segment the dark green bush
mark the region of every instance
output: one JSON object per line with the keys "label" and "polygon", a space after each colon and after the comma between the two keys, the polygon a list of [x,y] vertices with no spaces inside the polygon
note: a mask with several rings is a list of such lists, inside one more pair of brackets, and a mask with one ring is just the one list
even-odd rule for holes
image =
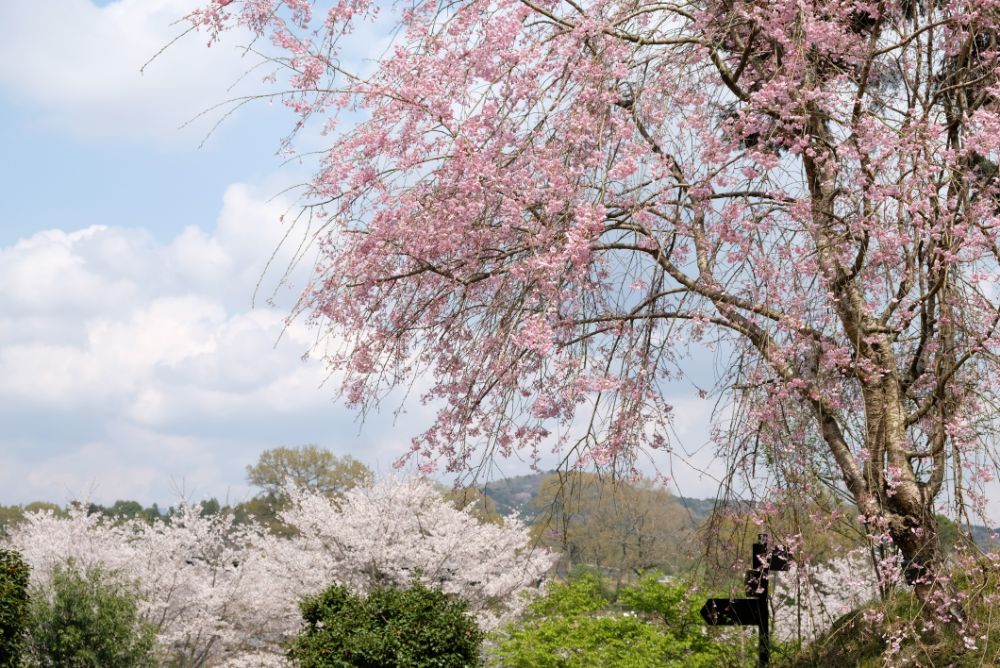
{"label": "dark green bush", "polygon": [[14,668],[20,664],[21,647],[24,632],[28,619],[29,606],[28,589],[30,570],[19,553],[11,550],[0,550],[0,668]]}
{"label": "dark green bush", "polygon": [[306,600],[301,607],[306,626],[292,646],[290,656],[301,668],[462,668],[480,665],[479,648],[483,634],[467,613],[465,603],[440,592],[415,583],[410,589],[376,589],[366,597],[356,596],[343,587],[334,585],[318,596]]}
{"label": "dark green bush", "polygon": [[80,570],[71,564],[55,569],[51,582],[45,589],[33,592],[30,608],[30,624],[25,646],[26,665],[36,668],[147,668],[155,664],[155,636],[153,628],[140,619],[136,597],[125,584],[98,568]]}

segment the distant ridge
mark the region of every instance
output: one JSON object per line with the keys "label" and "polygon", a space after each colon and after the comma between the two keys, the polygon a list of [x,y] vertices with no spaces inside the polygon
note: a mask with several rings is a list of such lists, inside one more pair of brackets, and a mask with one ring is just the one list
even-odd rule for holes
{"label": "distant ridge", "polygon": [[498,479],[481,486],[483,493],[495,502],[498,513],[506,517],[517,514],[527,521],[532,521],[541,511],[533,505],[533,500],[537,497],[542,481],[556,471],[550,471]]}
{"label": "distant ridge", "polygon": [[[499,514],[506,517],[516,514],[529,523],[535,520],[544,509],[535,506],[534,502],[539,493],[542,481],[547,477],[556,473],[555,469],[538,473],[496,479],[480,487],[481,491],[493,501]],[[692,524],[696,526],[711,515],[717,503],[716,499],[702,499],[686,497],[674,497],[689,512]],[[973,540],[981,549],[991,549],[997,547],[998,541],[993,538],[995,533],[1000,533],[1000,528],[994,530],[977,524],[967,528],[971,530]]]}
{"label": "distant ridge", "polygon": [[[481,486],[480,490],[494,502],[498,513],[506,517],[516,513],[525,520],[530,522],[538,516],[542,509],[535,506],[533,502],[538,495],[542,481],[547,477],[556,473],[555,469],[543,472],[497,479]],[[695,524],[697,524],[710,515],[716,504],[715,499],[701,499],[682,497],[675,497],[684,508],[690,513]]]}

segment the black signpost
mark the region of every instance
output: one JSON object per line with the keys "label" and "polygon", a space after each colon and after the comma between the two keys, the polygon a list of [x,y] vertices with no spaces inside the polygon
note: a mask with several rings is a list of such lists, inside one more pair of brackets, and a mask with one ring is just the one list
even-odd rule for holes
{"label": "black signpost", "polygon": [[791,559],[786,549],[779,547],[768,549],[768,534],[758,534],[758,542],[753,544],[752,567],[745,575],[745,588],[748,598],[732,599],[716,598],[708,599],[699,612],[708,625],[756,625],[758,629],[758,668],[766,668],[769,664],[769,575],[772,570],[778,572],[787,570]]}

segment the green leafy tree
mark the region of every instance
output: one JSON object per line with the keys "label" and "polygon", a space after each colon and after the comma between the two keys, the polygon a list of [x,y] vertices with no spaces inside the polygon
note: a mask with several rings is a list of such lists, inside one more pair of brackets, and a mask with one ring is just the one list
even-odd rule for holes
{"label": "green leafy tree", "polygon": [[44,512],[51,512],[57,516],[66,516],[66,511],[55,503],[43,501],[34,501],[27,504],[23,507],[23,513]]}
{"label": "green leafy tree", "polygon": [[301,668],[466,668],[480,665],[479,650],[483,635],[467,612],[463,602],[440,591],[416,583],[408,589],[383,588],[373,590],[367,597],[354,595],[342,586],[334,586],[301,604],[306,626],[292,645],[290,656]]}
{"label": "green leafy tree", "polygon": [[367,466],[349,456],[339,457],[327,450],[311,444],[292,448],[284,446],[263,451],[256,464],[247,467],[248,483],[262,490],[260,494],[234,508],[237,523],[254,522],[262,524],[277,535],[289,535],[294,532],[277,517],[289,504],[284,490],[288,484],[308,489],[335,499],[353,487],[371,485],[374,480],[374,474]]}
{"label": "green leafy tree", "polygon": [[135,594],[114,577],[98,568],[82,570],[70,563],[55,569],[47,589],[34,591],[31,599],[29,628],[25,646],[26,665],[30,668],[145,668],[155,665],[155,629],[140,618]]}
{"label": "green leafy tree", "polygon": [[287,537],[295,534],[294,529],[284,523],[278,518],[278,514],[288,506],[287,499],[269,494],[261,494],[238,504],[233,508],[234,516],[234,522],[238,524],[258,524],[267,528],[272,534]]}
{"label": "green leafy tree", "polygon": [[328,450],[310,444],[294,448],[280,447],[264,451],[255,465],[246,467],[249,484],[262,489],[264,493],[280,496],[289,481],[296,486],[306,488],[328,496],[336,496],[351,488],[370,484],[374,478],[372,471],[365,465],[349,456],[339,457]]}
{"label": "green leafy tree", "polygon": [[[149,507],[144,508],[139,502],[132,500],[117,500],[109,506],[93,503],[88,504],[88,513],[102,515],[117,523],[131,521],[137,519],[151,523],[162,518],[161,512],[156,502]],[[214,499],[210,499],[208,504],[215,503],[218,507],[218,502]]]}
{"label": "green leafy tree", "polygon": [[590,565],[615,573],[615,586],[640,573],[654,569],[672,573],[683,570],[690,561],[696,546],[693,517],[668,491],[648,480],[640,480],[634,483],[586,472],[552,474],[544,479],[534,503],[541,511],[533,524],[536,535],[542,545],[561,551],[560,571],[566,574],[578,565]]}
{"label": "green leafy tree", "polygon": [[704,634],[704,626],[697,614],[698,603],[691,597],[688,583],[666,583],[659,580],[658,574],[645,575],[636,585],[621,589],[617,605],[612,601],[602,580],[591,572],[575,579],[551,586],[547,595],[533,602],[524,621],[510,629],[499,639],[491,664],[508,668],[703,668],[740,665],[743,660],[738,650]]}
{"label": "green leafy tree", "polygon": [[16,668],[20,663],[23,635],[28,620],[29,608],[28,586],[29,580],[29,567],[18,552],[10,550],[0,550],[0,668]]}
{"label": "green leafy tree", "polygon": [[228,507],[224,507],[216,498],[212,497],[200,503],[200,511],[203,516],[212,516],[228,510]]}
{"label": "green leafy tree", "polygon": [[481,521],[497,524],[503,524],[503,516],[498,512],[497,503],[480,489],[474,486],[468,486],[456,489],[449,489],[444,496],[458,508],[468,512]]}
{"label": "green leafy tree", "polygon": [[772,494],[770,504],[757,504],[738,500],[718,501],[714,511],[700,528],[699,534],[708,544],[702,543],[704,558],[698,562],[699,575],[703,584],[717,591],[743,587],[743,574],[747,566],[745,560],[761,534],[767,534],[772,545],[796,545],[792,560],[824,563],[842,556],[860,547],[867,549],[868,540],[865,528],[858,520],[858,510],[838,494],[827,490],[816,490],[812,495],[803,495],[793,485],[780,494]]}
{"label": "green leafy tree", "polygon": [[4,506],[0,505],[0,538],[7,536],[10,530],[16,527],[19,523],[23,521],[23,516],[24,512],[22,507],[18,505]]}
{"label": "green leafy tree", "polygon": [[143,506],[135,500],[118,500],[105,512],[113,517],[123,519],[134,519],[143,515]]}

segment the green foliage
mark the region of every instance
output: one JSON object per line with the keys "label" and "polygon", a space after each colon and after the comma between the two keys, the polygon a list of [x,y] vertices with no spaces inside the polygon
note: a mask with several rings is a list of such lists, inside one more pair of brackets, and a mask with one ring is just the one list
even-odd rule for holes
{"label": "green foliage", "polygon": [[92,512],[101,512],[107,516],[120,519],[133,519],[142,515],[144,510],[142,505],[136,501],[132,500],[117,500],[111,507],[104,508],[91,504]]}
{"label": "green foliage", "polygon": [[24,511],[22,507],[18,505],[4,506],[0,505],[0,539],[9,536],[11,530],[23,521],[24,517]]}
{"label": "green foliage", "polygon": [[811,668],[815,666],[856,666],[860,668],[876,668],[884,665],[882,654],[886,647],[883,637],[874,627],[863,621],[860,611],[847,614],[835,621],[830,630],[804,648],[794,651],[794,646],[779,647],[773,657],[776,668]]}
{"label": "green foliage", "polygon": [[605,609],[611,602],[612,598],[602,578],[591,571],[579,570],[573,579],[566,583],[559,583],[551,585],[546,595],[534,601],[529,610],[529,617],[537,619],[595,613]]}
{"label": "green foliage", "polygon": [[552,585],[546,595],[532,603],[525,620],[507,631],[498,641],[494,654],[496,665],[512,668],[705,668],[740,664],[738,653],[702,631],[704,626],[697,611],[701,601],[691,598],[688,582],[662,582],[658,574],[647,574],[635,586],[624,587],[619,591],[617,604],[611,601],[600,578],[589,572],[567,582]]}
{"label": "green foliage", "polygon": [[19,665],[24,630],[28,621],[29,607],[28,587],[30,570],[19,553],[11,550],[0,550],[0,668],[14,668]]}
{"label": "green foliage", "polygon": [[336,499],[354,487],[370,485],[374,480],[374,473],[365,465],[349,456],[339,457],[327,450],[311,444],[294,448],[280,447],[266,450],[260,454],[257,464],[247,467],[248,483],[262,490],[257,496],[234,507],[235,521],[239,523],[258,523],[264,525],[275,535],[287,537],[295,534],[295,530],[281,521],[278,515],[290,505],[284,492],[287,484],[308,489]]}
{"label": "green foliage", "polygon": [[544,479],[534,502],[541,511],[533,527],[539,543],[563,553],[559,569],[564,574],[579,564],[591,564],[616,575],[614,584],[616,588],[634,574],[656,569],[671,573],[685,570],[691,562],[690,548],[695,544],[693,517],[667,490],[650,480],[628,481],[608,475],[575,471],[553,474]]}
{"label": "green foliage", "polygon": [[[482,492],[494,502],[498,514],[505,517],[516,513],[527,522],[532,523],[540,514],[545,515],[548,509],[544,507],[544,503],[537,500],[547,478],[557,474],[554,469],[546,472],[502,478],[485,483],[482,487]],[[715,499],[696,499],[681,497],[675,497],[693,524],[697,525],[714,511],[716,503]]]}
{"label": "green foliage", "polygon": [[224,508],[216,498],[212,497],[212,498],[205,500],[200,503],[200,515],[207,517],[217,515],[223,512]]}
{"label": "green foliage", "polygon": [[941,551],[946,558],[957,549],[978,549],[984,551],[994,551],[1000,548],[1000,542],[996,538],[995,530],[981,525],[965,525],[957,523],[946,516],[940,514],[935,516],[937,527],[937,533]]}
{"label": "green foliage", "polygon": [[306,626],[293,644],[289,655],[301,668],[461,668],[479,665],[479,646],[483,637],[475,623],[465,612],[466,604],[441,592],[416,583],[408,589],[376,589],[366,597],[356,596],[341,586],[332,586],[320,595],[307,599],[301,606]]}
{"label": "green foliage", "polygon": [[87,514],[100,514],[116,523],[120,523],[138,519],[150,523],[162,519],[163,516],[157,504],[144,508],[139,502],[132,500],[124,500],[118,499],[110,506],[93,503],[87,505]]}
{"label": "green foliage", "polygon": [[155,630],[140,619],[135,596],[128,588],[100,569],[94,568],[81,571],[71,564],[56,569],[48,586],[32,593],[30,626],[25,647],[26,665],[32,668],[146,668],[155,664]]}
{"label": "green foliage", "polygon": [[700,597],[696,599],[692,597],[690,588],[680,581],[662,582],[660,574],[653,572],[644,575],[635,585],[622,589],[618,596],[618,602],[627,609],[650,616],[669,628],[680,631],[683,636],[691,630],[686,627],[692,624],[699,628],[704,625],[697,611],[702,603]]}
{"label": "green foliage", "polygon": [[256,496],[236,505],[233,510],[235,524],[255,524],[265,527],[268,531],[277,536],[288,537],[295,535],[297,530],[280,520],[279,514],[288,508],[290,503],[285,497],[269,493]]}
{"label": "green foliage", "polygon": [[307,445],[295,448],[280,447],[264,451],[260,456],[257,464],[247,467],[248,480],[251,485],[261,488],[265,494],[280,496],[288,482],[332,497],[337,496],[354,487],[371,484],[375,476],[367,466],[349,456],[339,457],[330,452],[315,445]]}
{"label": "green foliage", "polygon": [[26,514],[34,512],[47,511],[52,512],[58,516],[66,514],[58,505],[51,503],[39,501],[35,501],[25,505],[14,505],[6,506],[0,505],[0,538],[4,537],[9,535],[11,531],[24,521]]}
{"label": "green foliage", "polygon": [[447,489],[444,495],[455,507],[465,511],[484,523],[503,524],[503,517],[498,511],[496,502],[481,490],[473,486],[456,489]]}

